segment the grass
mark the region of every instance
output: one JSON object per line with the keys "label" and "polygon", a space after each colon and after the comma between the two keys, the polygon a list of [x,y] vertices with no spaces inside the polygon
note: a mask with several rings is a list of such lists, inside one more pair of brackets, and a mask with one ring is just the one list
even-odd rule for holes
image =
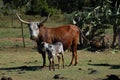
{"label": "grass", "polygon": [[[0,16],[1,20],[0,21],[0,47],[16,47],[16,45],[21,46],[23,46],[22,37],[21,28],[21,24],[17,18],[15,17],[17,16],[14,16],[13,21],[13,27],[12,24],[12,20],[11,18],[13,17],[7,16]],[[29,34],[29,30],[27,26],[28,25],[23,24],[24,35],[25,41],[26,46],[29,46],[34,45],[34,42],[29,39],[30,35]],[[56,27],[61,25],[65,23],[62,23],[59,19],[57,20],[53,20],[49,19],[44,25],[46,25],[48,27]],[[29,21],[32,20],[39,21],[44,18],[42,18],[39,16],[27,16],[26,18],[24,14],[22,17],[22,18]],[[57,22],[55,25],[55,21]]]}
{"label": "grass", "polygon": [[[100,78],[105,78],[107,74],[108,75],[113,74],[119,75],[120,65],[120,59],[119,61],[120,56],[118,52],[118,54],[111,54],[111,52],[107,51],[108,52],[103,52],[96,54],[98,53],[93,53],[83,50],[78,50],[78,60],[79,58],[78,64],[79,65],[75,66],[68,67],[68,65],[71,59],[71,53],[66,51],[64,57],[65,55],[65,69],[60,69],[56,69],[56,71],[49,71],[48,67],[41,69],[40,67],[42,64],[42,58],[40,54],[35,50],[34,50],[30,47],[26,47],[28,48],[18,48],[18,49],[16,52],[15,48],[11,48],[5,49],[0,50],[0,77],[5,76],[10,76],[15,80],[54,80],[53,77],[56,74],[60,74],[69,80],[94,80]],[[91,70],[96,70],[96,72],[95,73],[91,73]],[[55,63],[57,63],[57,60],[55,60]],[[47,66],[48,64],[48,59],[47,61]],[[55,67],[57,68],[57,66]]]}
{"label": "grass", "polygon": [[[78,65],[76,66],[67,67],[70,62],[72,54],[71,53],[66,51],[64,56],[65,58],[65,69],[60,69],[56,69],[56,71],[49,71],[48,67],[49,63],[47,58],[47,67],[42,69],[40,68],[42,64],[42,59],[41,55],[36,51],[38,50],[33,49],[35,45],[35,43],[29,39],[29,30],[24,24],[24,35],[26,44],[26,48],[23,48],[22,40],[21,35],[20,23],[15,18],[14,23],[14,27],[11,27],[11,21],[10,17],[7,17],[3,18],[2,16],[0,23],[0,78],[4,76],[9,76],[13,78],[13,80],[54,80],[53,78],[55,74],[59,74],[64,77],[66,78],[62,80],[95,80],[99,78],[105,78],[107,74],[108,75],[113,74],[120,75],[120,55],[119,51],[115,52],[112,50],[110,50],[102,52],[98,52],[94,53],[84,50],[78,50]],[[59,26],[63,24],[65,24],[60,22],[55,23],[54,21],[48,20],[47,23],[44,24],[47,26]],[[109,28],[108,33],[111,33],[111,31]],[[55,62],[57,65],[57,61],[55,58]],[[91,72],[94,71],[96,72]],[[33,17],[32,19],[34,19]],[[55,67],[57,68],[57,66]]]}
{"label": "grass", "polygon": [[[0,38],[6,38],[4,37],[9,38],[21,38],[21,33],[22,35],[21,30],[20,28],[0,28]],[[27,28],[25,28],[24,31],[24,37],[27,38],[29,37],[29,32]]]}

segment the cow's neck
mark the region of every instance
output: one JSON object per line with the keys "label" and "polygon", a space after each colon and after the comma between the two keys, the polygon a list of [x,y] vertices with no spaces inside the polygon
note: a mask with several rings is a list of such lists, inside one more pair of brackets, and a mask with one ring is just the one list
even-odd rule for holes
{"label": "cow's neck", "polygon": [[41,53],[40,44],[42,43],[38,40],[36,40],[37,45],[37,49],[39,53]]}

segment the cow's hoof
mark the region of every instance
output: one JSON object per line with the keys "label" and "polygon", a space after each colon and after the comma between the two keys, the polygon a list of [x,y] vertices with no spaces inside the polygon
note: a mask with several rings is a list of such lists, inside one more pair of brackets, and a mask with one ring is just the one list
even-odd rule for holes
{"label": "cow's hoof", "polygon": [[76,66],[78,64],[76,63],[73,65]]}
{"label": "cow's hoof", "polygon": [[43,68],[41,69],[46,68],[46,65],[40,67]]}
{"label": "cow's hoof", "polygon": [[69,64],[68,67],[72,66],[72,64]]}

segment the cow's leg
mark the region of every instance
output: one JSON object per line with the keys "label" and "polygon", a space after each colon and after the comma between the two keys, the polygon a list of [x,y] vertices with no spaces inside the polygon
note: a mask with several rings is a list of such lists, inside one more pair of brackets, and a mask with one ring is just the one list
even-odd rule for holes
{"label": "cow's leg", "polygon": [[73,65],[74,55],[73,51],[72,54],[72,59],[69,65],[69,66]]}
{"label": "cow's leg", "polygon": [[74,56],[73,46],[71,47],[72,53],[72,59],[69,65],[70,66],[73,64]]}
{"label": "cow's leg", "polygon": [[44,52],[42,53],[43,63],[43,67],[47,66],[46,65],[46,53]]}
{"label": "cow's leg", "polygon": [[73,65],[77,65],[78,64],[77,57],[77,51],[74,51],[75,60],[75,64]]}
{"label": "cow's leg", "polygon": [[71,66],[73,63],[74,58],[75,60],[75,64],[73,65],[77,65],[78,61],[77,60],[77,45],[73,45],[72,48],[72,58],[71,62],[69,66]]}
{"label": "cow's leg", "polygon": [[77,57],[78,59],[77,52],[77,44],[75,44],[74,47],[73,51],[74,51],[75,60],[75,64],[73,65],[77,65],[78,64],[78,60]]}

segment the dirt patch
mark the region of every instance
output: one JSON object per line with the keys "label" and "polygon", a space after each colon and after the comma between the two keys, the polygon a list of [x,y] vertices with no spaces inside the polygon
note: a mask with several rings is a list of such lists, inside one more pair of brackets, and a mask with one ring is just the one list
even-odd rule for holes
{"label": "dirt patch", "polygon": [[[1,38],[0,41],[7,41],[16,42],[14,41],[19,42],[23,41],[23,39],[21,38]],[[25,38],[25,41],[32,41],[28,38]]]}

